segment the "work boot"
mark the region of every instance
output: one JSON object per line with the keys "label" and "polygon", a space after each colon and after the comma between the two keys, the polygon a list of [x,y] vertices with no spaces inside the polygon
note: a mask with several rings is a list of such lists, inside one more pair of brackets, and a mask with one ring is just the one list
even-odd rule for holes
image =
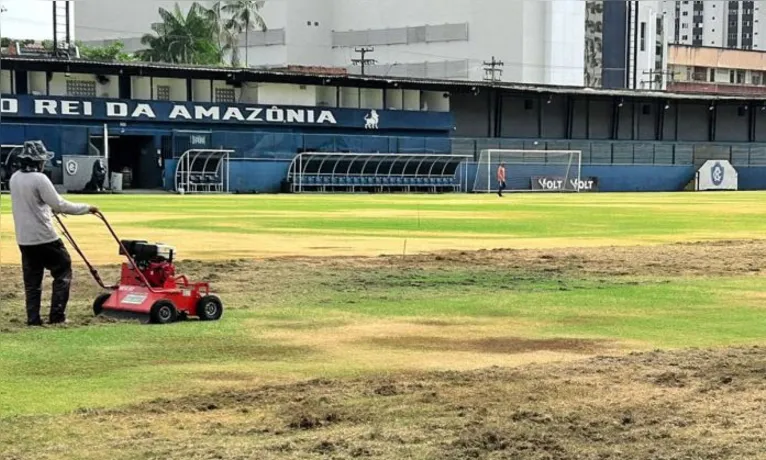
{"label": "work boot", "polygon": [[49,320],[49,324],[53,325],[60,324],[67,324],[68,320],[66,319],[65,315],[61,314],[53,314],[53,312],[50,316]]}

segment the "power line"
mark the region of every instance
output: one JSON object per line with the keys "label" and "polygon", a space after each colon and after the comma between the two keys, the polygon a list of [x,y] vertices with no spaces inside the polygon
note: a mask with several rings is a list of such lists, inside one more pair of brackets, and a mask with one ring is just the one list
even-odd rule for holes
{"label": "power line", "polygon": [[373,59],[366,59],[365,57],[367,53],[375,52],[373,47],[358,47],[354,49],[356,53],[360,54],[361,57],[357,59],[351,59],[352,65],[361,65],[361,74],[365,76],[365,71],[366,65],[373,65],[377,63],[377,61]]}
{"label": "power line", "polygon": [[500,79],[496,77],[496,73],[502,75],[504,63],[501,61],[497,61],[493,55],[490,62],[483,62],[485,73],[484,81],[497,81]]}

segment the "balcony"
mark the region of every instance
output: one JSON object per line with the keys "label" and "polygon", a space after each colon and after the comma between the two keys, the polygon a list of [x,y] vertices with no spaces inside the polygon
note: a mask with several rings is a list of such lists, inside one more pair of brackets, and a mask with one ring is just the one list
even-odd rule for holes
{"label": "balcony", "polygon": [[682,82],[668,82],[667,87],[667,92],[686,93],[700,93],[724,95],[766,95],[766,86],[739,84],[714,83],[694,81],[686,81]]}

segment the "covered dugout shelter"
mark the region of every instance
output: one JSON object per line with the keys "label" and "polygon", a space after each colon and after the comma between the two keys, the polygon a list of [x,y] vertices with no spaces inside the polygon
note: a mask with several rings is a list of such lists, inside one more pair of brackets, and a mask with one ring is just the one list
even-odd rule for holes
{"label": "covered dugout shelter", "polygon": [[178,159],[175,175],[175,190],[184,193],[229,193],[230,156],[235,150],[217,149],[191,149],[184,152]]}
{"label": "covered dugout shelter", "polygon": [[305,152],[297,155],[289,166],[287,180],[293,193],[314,191],[323,192],[393,192],[398,191],[409,192],[422,191],[435,193],[440,192],[453,192],[461,190],[460,178],[466,175],[457,173],[473,159],[470,155],[436,154],[377,153],[347,153]]}

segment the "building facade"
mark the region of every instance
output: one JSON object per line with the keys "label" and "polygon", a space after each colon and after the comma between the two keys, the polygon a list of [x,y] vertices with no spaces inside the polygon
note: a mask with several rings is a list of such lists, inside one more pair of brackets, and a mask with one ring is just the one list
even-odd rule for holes
{"label": "building facade", "polygon": [[[481,80],[485,75],[485,62],[494,57],[503,62],[502,73],[495,73],[498,80],[539,84],[582,86],[584,77],[585,4],[578,0],[545,1],[469,0],[451,0],[448,8],[441,0],[380,0],[375,2],[352,0],[279,0],[265,3],[262,13],[269,29],[265,32],[256,31],[240,37],[242,61],[250,66],[283,67],[290,65],[345,67],[358,74],[362,70],[351,61],[362,56],[355,49],[362,47],[375,48],[364,57],[376,60],[365,69],[369,74],[409,77]],[[141,49],[140,38],[158,18],[157,6],[172,9],[174,2],[145,0],[106,3],[94,0],[79,0],[75,6],[76,39],[89,43],[120,39],[124,41],[128,50]],[[109,26],[104,26],[104,16],[110,17]],[[213,2],[201,1],[208,7]]]}
{"label": "building facade", "polygon": [[[1,77],[3,123],[0,127],[4,148],[28,140],[41,140],[58,156],[54,178],[60,181],[71,172],[60,162],[68,157],[108,157],[109,171],[129,169],[132,188],[173,188],[174,161],[190,149],[213,148],[232,151],[231,191],[278,192],[294,157],[301,152],[327,152],[371,155],[376,153],[462,155],[479,158],[483,149],[572,150],[582,152],[582,176],[598,177],[601,191],[681,190],[690,181],[701,164],[710,159],[726,159],[738,168],[742,189],[766,189],[766,97],[680,94],[665,92],[593,89],[461,81],[237,69],[187,67],[136,63],[123,64],[47,58],[3,57]],[[464,177],[455,182],[467,184]]]}
{"label": "building facade", "polygon": [[665,13],[672,26],[668,31],[668,40],[675,44],[711,47],[749,49],[766,49],[766,23],[761,2],[755,1],[722,1],[718,0],[694,1],[665,1]]}
{"label": "building facade", "polygon": [[668,86],[668,90],[678,92],[720,94],[737,94],[766,95],[766,51],[745,50],[681,45],[670,45],[669,50],[668,70],[672,73],[672,78]]}

